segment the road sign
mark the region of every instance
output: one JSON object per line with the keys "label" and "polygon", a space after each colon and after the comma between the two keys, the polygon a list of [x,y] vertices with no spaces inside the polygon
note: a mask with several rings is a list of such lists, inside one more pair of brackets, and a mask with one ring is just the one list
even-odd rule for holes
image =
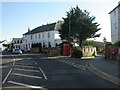
{"label": "road sign", "polygon": [[104,43],[107,42],[106,38],[104,36],[103,41]]}

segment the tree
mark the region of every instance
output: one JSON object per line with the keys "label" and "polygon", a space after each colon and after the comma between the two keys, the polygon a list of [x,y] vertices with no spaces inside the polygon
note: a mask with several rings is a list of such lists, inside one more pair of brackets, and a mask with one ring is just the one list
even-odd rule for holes
{"label": "tree", "polygon": [[81,46],[83,41],[84,41],[89,38],[93,38],[101,36],[99,35],[101,34],[96,34],[96,32],[97,32],[101,29],[97,27],[100,25],[96,22],[95,23],[95,18],[94,16],[90,16],[90,13],[85,10],[84,11],[80,10],[80,9],[77,5],[76,8],[70,8],[72,9],[68,12],[67,13],[67,17],[65,18],[63,18],[63,22],[61,26],[61,29],[59,31],[61,39],[63,39],[67,40],[71,42],[74,40],[72,39],[77,39],[77,40],[79,44],[79,46]]}
{"label": "tree", "polygon": [[8,44],[3,44],[2,43],[3,47],[9,48],[13,45],[10,43]]}

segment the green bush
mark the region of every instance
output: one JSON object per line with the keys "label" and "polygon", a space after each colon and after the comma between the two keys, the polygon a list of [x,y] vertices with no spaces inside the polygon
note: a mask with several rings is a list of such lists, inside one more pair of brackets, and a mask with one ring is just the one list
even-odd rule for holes
{"label": "green bush", "polygon": [[120,47],[120,41],[119,41],[114,44],[119,47]]}
{"label": "green bush", "polygon": [[41,43],[32,43],[32,48],[36,48],[37,47],[41,48],[41,46],[42,48]]}
{"label": "green bush", "polygon": [[72,57],[77,58],[81,58],[83,56],[82,51],[82,49],[78,46],[79,47],[75,47],[73,48]]}

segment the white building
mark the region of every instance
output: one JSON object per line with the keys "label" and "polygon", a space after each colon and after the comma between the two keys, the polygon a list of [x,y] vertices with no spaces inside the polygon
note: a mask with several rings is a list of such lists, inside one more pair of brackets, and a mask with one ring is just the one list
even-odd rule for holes
{"label": "white building", "polygon": [[15,48],[23,49],[22,46],[22,38],[13,38],[12,41],[14,49]]}
{"label": "white building", "polygon": [[62,42],[60,36],[59,38],[59,34],[58,30],[59,30],[61,25],[61,21],[58,21],[58,22],[45,25],[40,26],[30,31],[28,29],[28,32],[24,34],[23,35],[23,42],[22,46],[24,50],[30,50],[32,44],[37,43],[41,43],[42,44],[42,48],[43,46],[48,47],[50,43],[51,47],[55,47],[56,44],[60,44]]}
{"label": "white building", "polygon": [[111,20],[111,35],[112,43],[117,43],[115,42],[120,41],[120,3],[119,1],[118,6],[116,6],[113,10],[109,12]]}

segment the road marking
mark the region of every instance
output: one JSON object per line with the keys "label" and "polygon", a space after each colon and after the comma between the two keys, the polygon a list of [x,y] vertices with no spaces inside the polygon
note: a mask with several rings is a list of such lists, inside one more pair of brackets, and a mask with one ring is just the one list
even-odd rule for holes
{"label": "road marking", "polygon": [[15,60],[13,63],[13,67],[15,64]]}
{"label": "road marking", "polygon": [[10,74],[12,70],[11,68],[10,70],[5,78],[2,83],[5,83]]}
{"label": "road marking", "polygon": [[43,77],[34,76],[22,74],[17,73],[13,73],[11,74],[21,76],[28,77],[41,79]]}
{"label": "road marking", "polygon": [[44,90],[44,88],[43,87],[30,85],[25,84],[17,82],[11,81],[7,81],[10,83],[18,85],[24,86],[32,88],[40,88]]}
{"label": "road marking", "polygon": [[10,56],[12,56],[14,61],[13,62],[13,67],[15,64],[15,60],[16,60],[13,55]]}
{"label": "road marking", "polygon": [[23,63],[15,63],[18,65],[24,65],[33,66],[33,64]]}
{"label": "road marking", "polygon": [[47,77],[43,71],[41,67],[39,67],[39,69],[42,73],[45,79],[47,80]]}
{"label": "road marking", "polygon": [[67,64],[80,69],[85,70],[86,70],[85,66],[73,63],[74,62],[64,61],[60,61],[59,59],[59,61]]}
{"label": "road marking", "polygon": [[25,69],[13,68],[16,70],[26,71],[35,72],[40,72],[36,70],[31,70]]}
{"label": "road marking", "polygon": [[37,64],[34,60],[33,62],[37,65]]}
{"label": "road marking", "polygon": [[25,66],[19,65],[15,65],[17,68],[17,66],[20,67],[25,67],[34,68],[36,67],[30,66]]}

